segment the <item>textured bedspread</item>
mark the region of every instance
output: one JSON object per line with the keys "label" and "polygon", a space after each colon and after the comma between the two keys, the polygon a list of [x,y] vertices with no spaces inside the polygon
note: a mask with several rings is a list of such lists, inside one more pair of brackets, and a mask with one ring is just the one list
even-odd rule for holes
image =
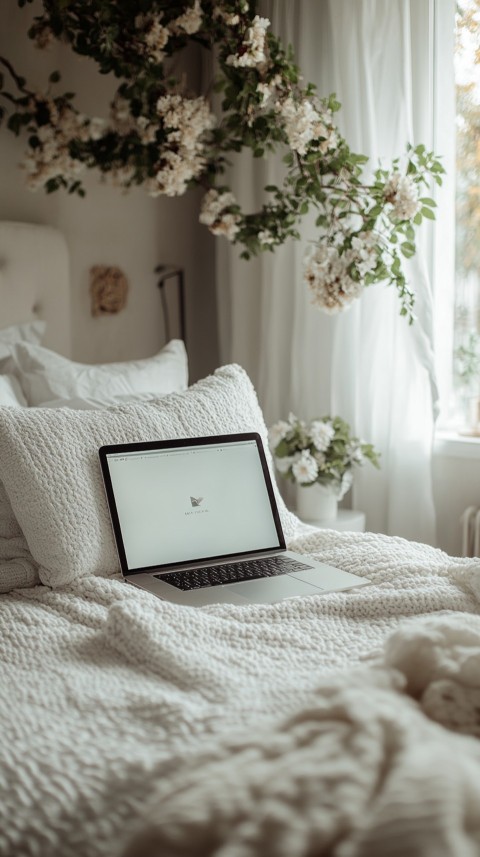
{"label": "textured bedspread", "polygon": [[[480,753],[476,737],[480,731],[480,567],[473,560],[454,560],[431,548],[372,534],[345,534],[319,530],[292,545],[340,567],[370,577],[373,585],[359,590],[292,600],[273,606],[186,608],[170,605],[116,581],[89,577],[60,592],[38,587],[0,597],[0,856],[5,857],[120,857],[135,834],[153,824],[148,845],[137,841],[131,846],[135,855],[220,855],[227,857],[335,854],[341,857],[389,854],[475,855],[479,853]],[[431,850],[415,850],[412,843],[423,843],[428,834]],[[393,838],[402,847],[385,850],[381,843]]]}

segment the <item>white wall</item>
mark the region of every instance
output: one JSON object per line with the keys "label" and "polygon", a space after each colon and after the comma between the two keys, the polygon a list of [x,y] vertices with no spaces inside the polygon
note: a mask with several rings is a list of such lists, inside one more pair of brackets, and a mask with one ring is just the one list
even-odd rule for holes
{"label": "white wall", "polygon": [[[67,239],[71,256],[73,357],[90,363],[148,356],[156,352],[164,340],[160,297],[153,268],[160,263],[184,266],[187,295],[187,321],[188,347],[192,380],[205,375],[218,365],[213,239],[198,222],[199,193],[190,192],[177,199],[152,199],[138,188],[126,194],[100,181],[97,175],[85,173],[86,198],[71,197],[61,191],[48,196],[42,190],[33,193],[26,189],[19,165],[25,145],[25,139],[17,139],[3,126],[0,130],[0,219],[26,221],[52,225],[62,230]],[[115,88],[115,81],[97,73],[93,64],[87,59],[75,56],[65,47],[55,46],[46,51],[38,51],[25,35],[32,17],[40,11],[39,3],[20,10],[15,0],[0,0],[0,52],[39,90],[45,86],[50,72],[58,68],[63,75],[57,91],[67,89],[77,92],[79,108],[88,113],[107,116],[109,99]],[[90,313],[89,268],[95,264],[117,265],[125,271],[130,285],[127,308],[116,316],[93,318]],[[193,74],[199,73],[198,57],[191,60]]]}
{"label": "white wall", "polygon": [[460,517],[467,506],[474,505],[480,506],[480,439],[469,440],[451,437],[445,438],[439,437],[436,442],[433,460],[433,476],[434,498],[437,515],[437,545],[451,555],[460,556],[462,543]]}

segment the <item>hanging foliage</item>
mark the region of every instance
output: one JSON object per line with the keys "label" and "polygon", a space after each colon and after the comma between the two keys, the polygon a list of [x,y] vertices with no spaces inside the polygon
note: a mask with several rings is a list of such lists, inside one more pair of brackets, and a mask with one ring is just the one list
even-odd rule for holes
{"label": "hanging foliage", "polygon": [[[211,231],[240,246],[244,259],[283,244],[287,238],[298,238],[298,224],[311,209],[315,211],[318,231],[305,258],[305,277],[315,304],[330,313],[345,308],[369,285],[384,280],[398,289],[401,314],[413,320],[414,296],[405,279],[400,258],[414,256],[416,228],[424,218],[434,219],[434,202],[427,193],[432,181],[440,183],[443,169],[438,159],[422,145],[407,148],[388,168],[378,167],[371,182],[363,178],[367,157],[352,152],[335,125],[335,113],[341,108],[334,95],[321,99],[312,84],[304,85],[292,55],[269,30],[269,21],[256,14],[255,3],[236,0],[230,2],[150,0],[43,0],[43,13],[36,17],[27,35],[43,50],[55,39],[68,44],[75,53],[91,58],[101,74],[113,74],[120,83],[104,116],[87,116],[76,109],[74,92],[57,92],[61,74],[52,72],[47,92],[34,89],[14,68],[8,58],[0,58],[5,74],[0,76],[0,118],[15,135],[26,133],[28,142],[23,164],[30,189],[62,190],[83,196],[82,173],[93,168],[123,189],[141,185],[150,196],[177,196],[198,185],[206,189],[199,218]],[[228,155],[246,148],[258,159],[281,151],[285,166],[284,183],[264,188],[264,205],[256,212],[243,212],[226,183]],[[215,87],[220,93],[221,111],[216,117],[206,94],[189,91],[181,77],[172,73],[172,58],[191,41],[216,52],[218,72]],[[17,0],[21,8],[33,0]]]}

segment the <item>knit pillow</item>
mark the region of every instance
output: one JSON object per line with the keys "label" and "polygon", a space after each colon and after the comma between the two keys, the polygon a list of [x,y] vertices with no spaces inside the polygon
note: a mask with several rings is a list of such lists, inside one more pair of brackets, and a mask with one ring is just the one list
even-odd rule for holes
{"label": "knit pillow", "polygon": [[[33,557],[40,564],[40,577],[45,584],[56,586],[68,584],[80,575],[94,574],[108,576],[118,572],[119,568],[103,486],[98,456],[99,447],[106,444],[215,435],[255,430],[261,434],[271,470],[266,428],[253,386],[243,369],[234,365],[225,367],[181,393],[174,393],[148,404],[128,404],[103,411],[59,409],[4,409],[0,411],[0,475]],[[281,520],[287,538],[294,534],[295,521],[276,491]]]}
{"label": "knit pillow", "polygon": [[27,543],[14,514],[2,483],[0,481],[0,593],[6,593],[15,588],[22,588],[36,585],[40,582],[37,567],[32,560]]}

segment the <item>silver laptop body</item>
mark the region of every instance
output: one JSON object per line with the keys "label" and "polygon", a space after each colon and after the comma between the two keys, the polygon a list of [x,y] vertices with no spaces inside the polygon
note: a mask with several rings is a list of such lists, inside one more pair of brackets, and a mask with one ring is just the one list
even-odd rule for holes
{"label": "silver laptop body", "polygon": [[287,598],[345,589],[370,584],[368,580],[287,550],[261,439],[255,432],[212,437],[104,446],[99,452],[109,509],[123,576],[127,582],[151,592],[160,598],[180,604],[199,606],[216,603],[273,603]]}

